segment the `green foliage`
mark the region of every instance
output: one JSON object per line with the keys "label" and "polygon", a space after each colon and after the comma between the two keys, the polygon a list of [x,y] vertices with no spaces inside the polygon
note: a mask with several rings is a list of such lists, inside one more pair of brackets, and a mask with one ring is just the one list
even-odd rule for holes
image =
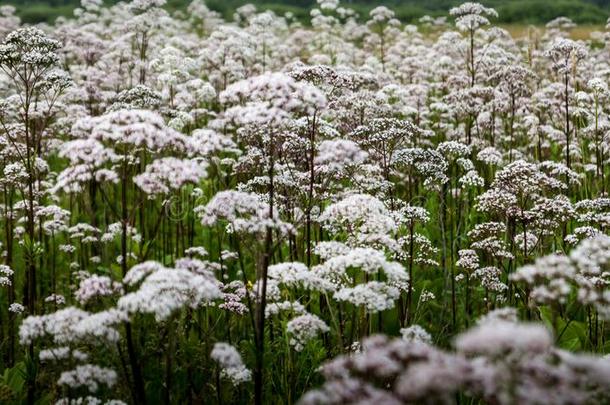
{"label": "green foliage", "polygon": [[[490,0],[481,2],[498,10],[500,23],[543,24],[559,16],[566,16],[578,23],[600,24],[605,22],[609,14],[610,1],[605,0]],[[404,1],[392,0],[378,1],[356,0],[343,3],[354,9],[364,18],[372,8],[382,4],[392,8],[396,13],[397,17],[406,22],[412,22],[425,15],[446,15],[446,10],[461,3],[455,0],[408,0]],[[25,0],[21,1],[9,0],[17,7],[19,16],[27,23],[43,22],[52,23],[57,17],[70,15],[73,8],[78,6],[80,0]],[[299,21],[308,22],[309,10],[316,2],[311,0],[253,0],[249,2],[261,9],[271,10],[278,14],[292,12]],[[239,0],[209,0],[205,2],[210,8],[219,12],[226,18],[231,18],[235,9],[247,2]],[[166,7],[170,10],[184,10],[190,0],[168,0]],[[117,3],[113,0],[105,0],[106,4]]]}
{"label": "green foliage", "polygon": [[48,2],[33,3],[27,2],[22,3],[14,3],[17,9],[17,13],[24,23],[40,23],[38,22],[53,23],[59,16],[69,16],[74,8],[74,4],[57,5],[53,5]]}
{"label": "green foliage", "polygon": [[549,2],[548,0],[514,0],[498,5],[497,10],[500,15],[500,21],[508,23],[537,23],[549,21],[560,16],[568,16],[577,23],[605,23],[607,16],[607,10],[603,10],[598,6],[587,2],[579,1],[561,0]]}
{"label": "green foliage", "polygon": [[0,376],[0,403],[5,404],[15,404],[20,403],[19,399],[23,396],[25,390],[26,374],[26,368],[25,363],[20,362],[11,368],[6,368],[2,376]]}
{"label": "green foliage", "polygon": [[540,317],[550,329],[552,329],[557,337],[557,345],[562,348],[568,350],[576,351],[585,349],[587,347],[588,341],[585,322],[575,320],[572,318],[565,320],[558,314],[552,312],[556,310],[546,306],[540,308]]}

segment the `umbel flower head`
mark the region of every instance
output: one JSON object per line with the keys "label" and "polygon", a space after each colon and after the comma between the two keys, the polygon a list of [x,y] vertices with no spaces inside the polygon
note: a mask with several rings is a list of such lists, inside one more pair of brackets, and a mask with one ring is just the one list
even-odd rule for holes
{"label": "umbel flower head", "polygon": [[244,365],[240,354],[232,345],[222,342],[215,344],[210,356],[213,360],[217,362],[222,371],[221,372],[222,376],[230,380],[233,385],[237,385],[249,381],[251,378],[251,372]]}
{"label": "umbel flower head", "polygon": [[61,45],[59,42],[48,37],[40,29],[33,27],[21,28],[8,34],[3,42],[0,46],[0,65],[14,71],[22,67],[27,70],[36,69],[48,68],[57,64],[59,60],[57,52]]}
{"label": "umbel flower head", "polygon": [[345,198],[342,200],[327,207],[319,216],[318,220],[327,229],[331,232],[336,233],[343,231],[348,234],[348,242],[354,245],[381,242],[386,241],[389,235],[397,229],[397,225],[390,215],[389,211],[383,203],[373,196],[362,194],[355,194]]}
{"label": "umbel flower head", "polygon": [[135,148],[145,148],[151,151],[172,150],[185,151],[186,137],[166,125],[162,117],[158,114],[148,110],[124,109],[110,112],[100,117],[92,118],[89,124],[91,130],[89,138],[116,147],[123,145]]}
{"label": "umbel flower head", "polygon": [[151,197],[158,195],[166,195],[173,191],[178,190],[186,184],[198,184],[200,180],[206,177],[206,163],[190,159],[179,159],[172,157],[167,157],[154,160],[151,164],[147,165],[144,172],[134,177],[134,183],[147,194]]}
{"label": "umbel flower head", "polygon": [[[423,339],[392,339],[380,335],[369,337],[362,342],[362,352],[340,356],[326,364],[321,370],[327,381],[321,388],[312,390],[305,394],[301,400],[300,404],[350,404],[380,402],[387,404],[397,404],[417,402],[451,403],[457,392],[461,392],[471,399],[507,405],[515,403],[535,404],[547,401],[560,404],[583,403],[608,394],[607,384],[610,380],[610,368],[605,359],[569,353],[553,347],[553,337],[543,325],[522,323],[501,315],[488,317],[477,326],[459,335],[455,342],[455,351],[446,351],[433,347]],[[549,377],[557,384],[548,385]]]}
{"label": "umbel flower head", "polygon": [[587,50],[580,44],[572,40],[564,38],[559,38],[554,41],[546,52],[546,56],[550,58],[553,63],[552,68],[561,74],[568,74],[578,62],[587,56]]}
{"label": "umbel flower head", "polygon": [[268,73],[263,75],[244,80],[231,85],[219,95],[219,99],[223,104],[232,105],[225,113],[225,121],[234,122],[239,125],[280,123],[284,120],[290,118],[294,115],[312,115],[315,111],[324,107],[326,103],[326,99],[323,93],[312,85],[306,82],[297,81],[284,73]]}
{"label": "umbel flower head", "polygon": [[222,297],[222,293],[216,280],[206,275],[198,274],[186,268],[167,268],[155,262],[145,262],[131,268],[125,276],[124,282],[129,285],[140,284],[137,290],[126,294],[118,300],[118,308],[128,314],[145,313],[153,314],[157,321],[165,320],[178,310],[185,308],[196,308],[202,305],[209,304],[213,301]]}
{"label": "umbel flower head", "polygon": [[488,17],[498,17],[498,13],[492,8],[488,8],[479,3],[473,2],[466,2],[450,10],[450,15],[456,18],[456,26],[462,31],[469,31],[474,30],[482,26],[489,25],[490,23]]}
{"label": "umbel flower head", "polygon": [[329,332],[329,327],[320,318],[315,315],[309,314],[304,314],[290,320],[287,324],[287,332],[291,335],[290,344],[297,351],[302,351],[306,344],[320,333]]}
{"label": "umbel flower head", "polygon": [[275,210],[273,217],[270,217],[269,204],[263,201],[260,196],[255,194],[231,190],[217,193],[207,205],[195,207],[195,211],[200,217],[202,224],[209,226],[217,224],[225,224],[228,232],[242,233],[255,235],[264,233],[269,228],[275,229],[283,234],[289,234],[294,231],[294,227],[290,224],[282,221]]}

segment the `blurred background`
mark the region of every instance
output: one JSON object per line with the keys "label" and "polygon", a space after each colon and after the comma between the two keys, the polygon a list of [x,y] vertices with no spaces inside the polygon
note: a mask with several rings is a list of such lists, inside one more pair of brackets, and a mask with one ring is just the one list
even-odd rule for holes
{"label": "blurred background", "polygon": [[[494,7],[501,15],[496,22],[504,26],[512,26],[516,30],[525,25],[542,25],[559,16],[566,16],[579,24],[592,29],[604,26],[610,13],[610,0],[482,0],[483,5]],[[383,1],[353,0],[345,0],[341,3],[356,10],[361,16],[365,16],[369,10],[379,5],[385,5],[393,9],[402,22],[413,22],[424,15],[438,16],[447,15],[450,8],[464,2],[459,0],[387,0]],[[270,9],[279,14],[291,12],[305,24],[308,20],[309,12],[316,0],[205,0],[209,8],[219,12],[229,19],[237,7],[249,3],[256,5],[259,10]],[[0,0],[0,4],[13,4],[22,20],[27,23],[52,22],[59,16],[69,16],[74,8],[79,5],[80,0]],[[167,0],[167,10],[185,9],[190,0]],[[106,6],[118,2],[118,0],[105,0]]]}

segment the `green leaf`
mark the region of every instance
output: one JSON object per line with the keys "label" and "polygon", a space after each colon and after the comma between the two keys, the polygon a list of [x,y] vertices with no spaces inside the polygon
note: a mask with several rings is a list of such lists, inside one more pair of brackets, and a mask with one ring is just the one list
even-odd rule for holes
{"label": "green leaf", "polygon": [[25,363],[21,362],[15,364],[12,368],[5,369],[3,377],[4,382],[11,390],[15,394],[21,393],[25,384],[26,378],[26,368]]}

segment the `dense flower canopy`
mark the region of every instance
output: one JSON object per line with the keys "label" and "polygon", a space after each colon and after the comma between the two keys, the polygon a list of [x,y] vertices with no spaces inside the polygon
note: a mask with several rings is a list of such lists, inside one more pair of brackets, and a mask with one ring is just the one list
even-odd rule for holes
{"label": "dense flower canopy", "polygon": [[364,16],[337,0],[318,0],[307,22],[244,4],[228,20],[199,0],[193,0],[186,10],[171,11],[164,0],[132,0],[105,7],[101,0],[83,0],[73,16],[35,27],[21,24],[12,7],[0,6],[0,383],[0,403],[108,404],[201,403],[402,404],[406,403],[593,404],[610,402],[610,199],[608,195],[610,169],[610,44],[607,32],[592,32],[586,39],[571,32],[576,25],[565,16],[520,37],[494,25],[496,10],[471,1],[450,9],[447,17],[427,17],[408,25],[389,7],[377,6]]}

